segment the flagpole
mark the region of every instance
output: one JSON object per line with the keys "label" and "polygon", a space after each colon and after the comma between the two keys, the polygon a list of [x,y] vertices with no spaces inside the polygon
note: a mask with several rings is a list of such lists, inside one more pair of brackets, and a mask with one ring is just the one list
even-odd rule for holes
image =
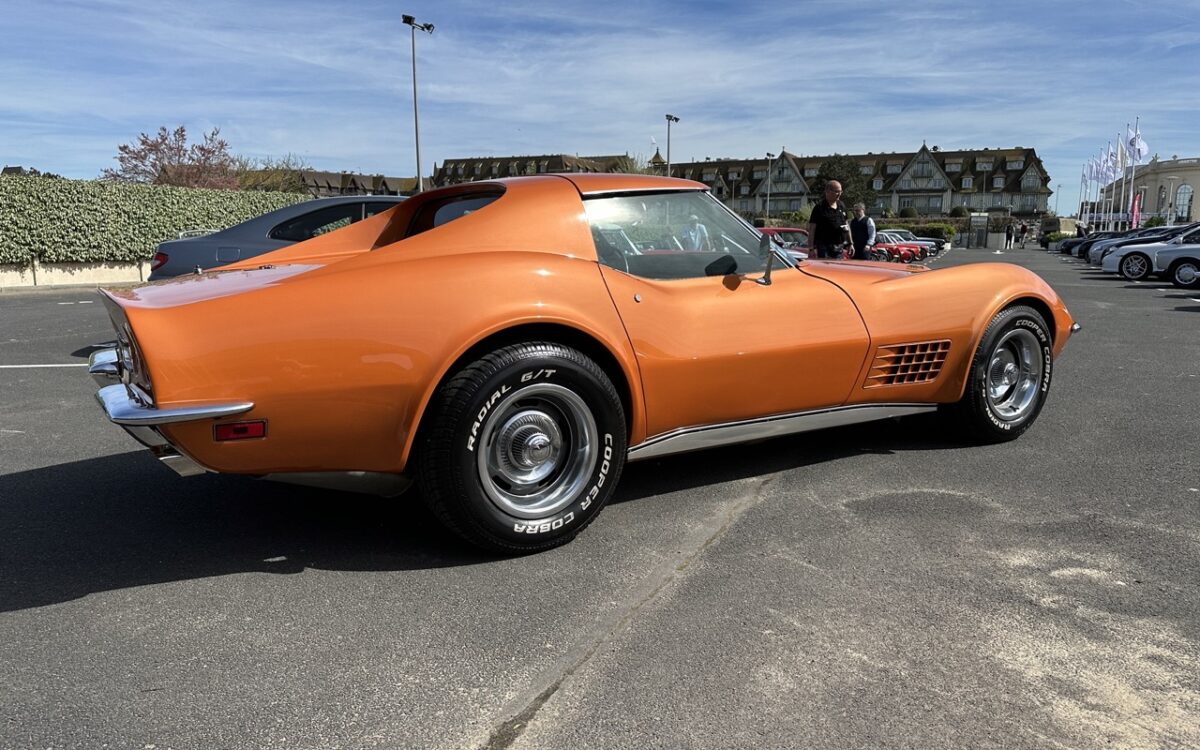
{"label": "flagpole", "polygon": [[[1126,191],[1127,173],[1127,150],[1124,146],[1123,139],[1118,133],[1118,161],[1121,172],[1121,197],[1120,204],[1124,213],[1126,204],[1125,201]],[[1126,213],[1125,224],[1125,229],[1128,229],[1128,216]]]}
{"label": "flagpole", "polygon": [[[1136,193],[1137,188],[1136,175],[1136,169],[1140,162],[1140,149],[1133,143],[1134,147],[1133,156],[1134,162],[1130,180],[1131,184],[1130,218],[1132,223],[1132,195]],[[1136,116],[1133,133],[1136,134],[1140,132],[1140,116]],[[1139,206],[1139,219],[1144,206]],[[1128,125],[1127,123],[1127,139],[1129,134]]]}

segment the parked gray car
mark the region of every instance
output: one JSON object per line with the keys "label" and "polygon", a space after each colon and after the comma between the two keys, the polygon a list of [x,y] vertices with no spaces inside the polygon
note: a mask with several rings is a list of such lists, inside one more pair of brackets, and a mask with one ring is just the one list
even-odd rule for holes
{"label": "parked gray car", "polygon": [[1154,274],[1168,280],[1177,287],[1188,289],[1200,289],[1200,244],[1171,244],[1166,248],[1158,251],[1154,258]]}
{"label": "parked gray car", "polygon": [[160,244],[152,261],[149,279],[153,281],[212,268],[253,257],[317,236],[389,209],[405,199],[398,196],[358,195],[316,199],[287,206],[226,229],[202,236],[168,241]]}

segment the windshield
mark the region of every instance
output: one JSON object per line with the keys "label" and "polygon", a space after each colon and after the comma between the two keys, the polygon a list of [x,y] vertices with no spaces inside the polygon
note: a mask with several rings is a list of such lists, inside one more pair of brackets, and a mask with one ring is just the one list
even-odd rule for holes
{"label": "windshield", "polygon": [[766,259],[759,249],[760,235],[705,191],[680,192],[591,197],[585,199],[584,204],[600,263],[636,275],[652,278],[684,278],[731,273],[744,274],[765,271]]}
{"label": "windshield", "polygon": [[782,242],[797,245],[806,246],[808,237],[805,233],[798,231],[792,231],[782,230],[775,233],[776,237]]}

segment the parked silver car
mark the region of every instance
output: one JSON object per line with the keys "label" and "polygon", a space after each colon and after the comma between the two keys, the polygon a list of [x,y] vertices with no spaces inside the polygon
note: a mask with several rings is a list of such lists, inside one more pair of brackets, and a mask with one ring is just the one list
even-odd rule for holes
{"label": "parked silver car", "polygon": [[1165,278],[1178,287],[1188,289],[1195,289],[1200,288],[1200,244],[1173,244],[1156,253],[1154,260],[1154,273],[1161,278]]}
{"label": "parked silver car", "polygon": [[1135,281],[1144,280],[1155,272],[1155,259],[1157,254],[1163,250],[1175,248],[1182,245],[1200,244],[1200,224],[1173,238],[1147,244],[1130,244],[1117,248],[1102,259],[1102,270],[1109,273],[1120,273],[1124,278]]}
{"label": "parked silver car", "polygon": [[398,196],[355,195],[316,199],[287,206],[223,230],[197,237],[167,241],[160,244],[152,261],[149,280],[153,281],[215,267],[257,256],[336,229],[391,208],[405,199]]}

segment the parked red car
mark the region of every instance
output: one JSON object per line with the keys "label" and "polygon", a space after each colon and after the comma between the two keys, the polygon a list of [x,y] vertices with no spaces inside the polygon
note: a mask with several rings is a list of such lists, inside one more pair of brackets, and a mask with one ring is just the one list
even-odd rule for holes
{"label": "parked red car", "polygon": [[927,255],[925,249],[920,246],[900,241],[897,237],[886,232],[879,232],[876,236],[876,242],[874,246],[875,250],[883,250],[887,252],[891,261],[909,263],[915,260],[923,260]]}

